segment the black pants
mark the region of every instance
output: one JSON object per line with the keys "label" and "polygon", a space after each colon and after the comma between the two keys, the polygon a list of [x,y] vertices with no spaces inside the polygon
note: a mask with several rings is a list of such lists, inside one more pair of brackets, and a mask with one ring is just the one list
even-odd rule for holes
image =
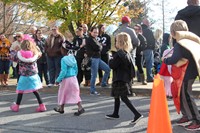
{"label": "black pants", "polygon": [[141,74],[145,73],[143,71],[143,56],[140,54],[136,54],[136,65],[140,74]]}
{"label": "black pants", "polygon": [[44,73],[44,77],[46,84],[47,85],[48,85],[50,81],[49,78],[48,72],[47,63],[37,63],[38,69],[38,74],[41,80],[42,83],[43,81],[43,77],[42,79],[43,75]]}
{"label": "black pants", "polygon": [[[139,117],[141,115],[132,104],[130,100],[129,100],[127,96],[123,96],[122,98],[121,96],[121,99],[132,112],[134,113],[135,117]],[[120,106],[120,98],[118,97],[119,98],[115,98],[114,109],[113,115],[118,115]]]}
{"label": "black pants", "polygon": [[[40,99],[40,94],[36,91],[33,92],[37,99],[39,104],[42,104],[43,103],[41,97]],[[20,105],[23,95],[23,93],[18,93],[16,104]]]}

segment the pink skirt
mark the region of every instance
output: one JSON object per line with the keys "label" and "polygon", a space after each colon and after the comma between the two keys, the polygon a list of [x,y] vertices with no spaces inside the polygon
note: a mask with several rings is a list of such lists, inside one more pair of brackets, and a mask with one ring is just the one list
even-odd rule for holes
{"label": "pink skirt", "polygon": [[81,101],[80,94],[79,84],[78,83],[77,78],[78,77],[75,76],[71,77],[63,79],[61,83],[60,84],[59,90],[58,93],[58,105],[67,104],[76,104]]}

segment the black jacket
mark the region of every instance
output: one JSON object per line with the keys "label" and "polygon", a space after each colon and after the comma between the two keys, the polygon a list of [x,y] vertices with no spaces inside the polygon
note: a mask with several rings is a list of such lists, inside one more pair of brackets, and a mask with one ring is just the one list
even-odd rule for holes
{"label": "black jacket", "polygon": [[102,46],[101,45],[94,37],[90,36],[87,38],[86,39],[86,52],[88,56],[88,57],[97,58],[101,58],[101,54]]}
{"label": "black jacket", "polygon": [[45,46],[47,43],[45,39],[45,38],[40,39],[42,40],[38,40],[36,37],[35,42],[38,47],[39,47],[41,52],[42,52],[42,56],[37,60],[37,63],[41,63],[42,64],[43,63],[47,63],[47,55],[45,50]]}
{"label": "black jacket", "polygon": [[108,54],[108,52],[111,48],[111,39],[109,35],[104,33],[104,35],[103,33],[100,37],[99,35],[97,39],[102,46],[102,49],[101,54],[103,55]]}
{"label": "black jacket", "polygon": [[113,68],[113,82],[118,81],[122,81],[128,83],[130,83],[133,77],[135,77],[135,71],[132,61],[131,63],[131,58],[130,54],[129,54],[126,52],[122,50],[118,50],[115,54],[114,52],[113,58],[109,61],[109,65],[112,70]]}
{"label": "black jacket", "polygon": [[190,52],[191,51],[189,51],[177,43],[174,46],[174,51],[171,57],[165,59],[164,62],[165,63],[169,65],[171,65],[177,63],[181,58],[185,58],[189,60],[189,63],[187,68],[186,71],[184,78],[184,81],[187,81],[191,79],[195,79],[196,78],[198,74],[198,70],[197,69],[196,64],[192,55]]}
{"label": "black jacket", "polygon": [[136,51],[136,55],[140,55],[141,54],[141,50],[142,51],[147,47],[147,43],[146,39],[142,34],[138,34],[138,39],[140,40],[140,44],[137,48]]}
{"label": "black jacket", "polygon": [[80,45],[82,45],[83,39],[84,39],[86,38],[82,38],[78,36],[75,36],[73,40],[74,49],[77,50],[76,58],[82,58],[83,59],[84,58],[84,54],[86,51],[85,46],[81,48],[80,49]]}
{"label": "black jacket", "polygon": [[155,48],[155,40],[152,30],[149,29],[146,25],[142,24],[141,26],[142,26],[143,35],[146,39],[147,43],[147,47],[144,49],[150,49],[154,50]]}
{"label": "black jacket", "polygon": [[200,37],[200,25],[199,27],[200,21],[200,6],[194,6],[190,5],[188,6],[183,9],[179,11],[178,12],[178,13],[175,18],[175,20],[183,20],[187,23],[189,30],[190,31],[194,33]]}

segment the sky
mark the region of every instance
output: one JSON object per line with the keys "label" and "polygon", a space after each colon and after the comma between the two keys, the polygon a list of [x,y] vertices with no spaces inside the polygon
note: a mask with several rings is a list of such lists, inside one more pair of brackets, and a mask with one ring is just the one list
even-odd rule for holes
{"label": "sky", "polygon": [[[174,18],[179,10],[180,10],[187,6],[187,0],[165,0],[165,7],[164,5],[165,11],[165,32],[169,32],[169,28],[171,24],[174,20]],[[154,0],[154,4],[152,6],[151,4],[149,5],[151,8],[152,12],[149,12],[149,17],[155,20],[156,20],[154,24],[151,26],[155,29],[159,28],[162,29],[163,25],[162,12],[161,1],[163,0]],[[159,3],[157,4],[155,6],[155,3]]]}

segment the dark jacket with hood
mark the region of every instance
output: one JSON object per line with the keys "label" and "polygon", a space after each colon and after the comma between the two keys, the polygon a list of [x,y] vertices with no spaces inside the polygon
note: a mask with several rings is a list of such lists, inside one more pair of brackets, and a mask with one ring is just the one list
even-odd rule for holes
{"label": "dark jacket with hood", "polygon": [[178,13],[175,18],[175,20],[183,20],[187,23],[189,30],[190,31],[194,33],[200,37],[200,25],[199,27],[200,21],[200,6],[196,6],[190,5],[188,6],[183,9],[179,11],[178,12]]}
{"label": "dark jacket with hood", "polygon": [[100,58],[101,56],[102,46],[101,45],[94,37],[90,36],[87,38],[86,39],[86,52],[88,56],[89,57],[96,58]]}

